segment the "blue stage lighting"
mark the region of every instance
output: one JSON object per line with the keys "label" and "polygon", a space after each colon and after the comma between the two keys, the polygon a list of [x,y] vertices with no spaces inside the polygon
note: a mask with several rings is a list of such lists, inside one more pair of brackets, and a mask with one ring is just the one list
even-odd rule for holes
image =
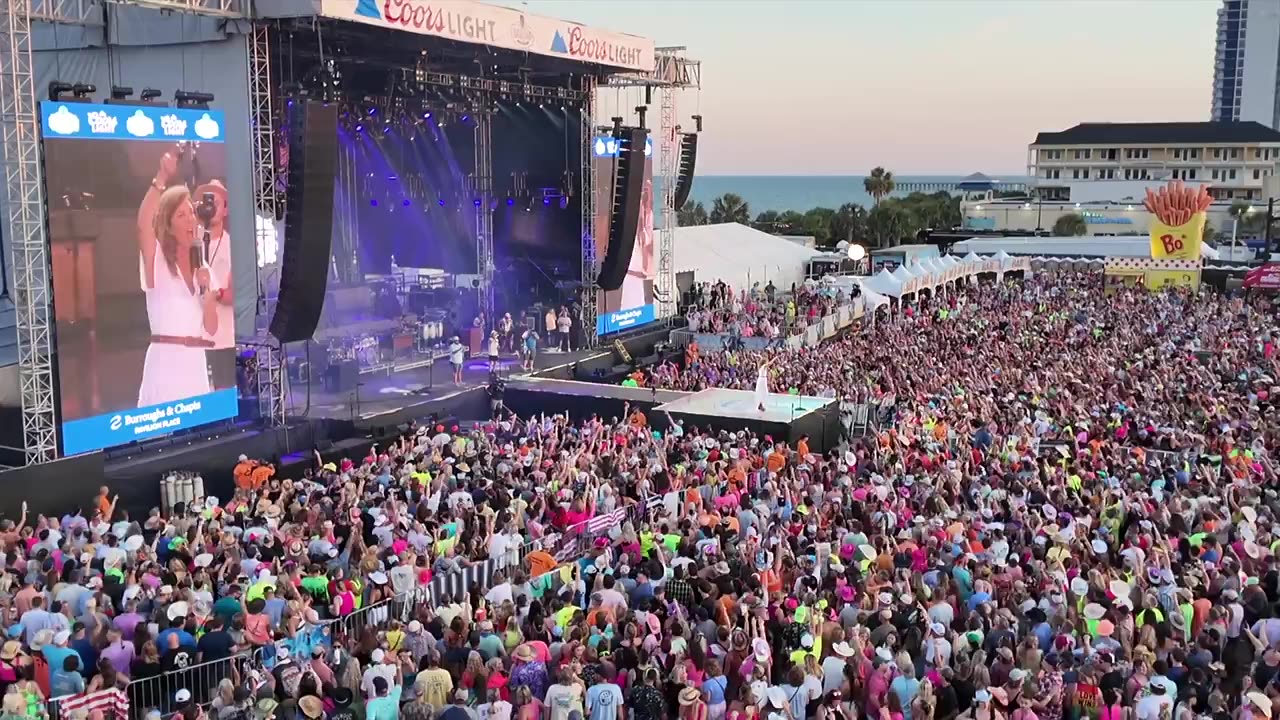
{"label": "blue stage lighting", "polygon": [[513,206],[515,202],[513,198],[507,198],[507,199],[506,203],[508,207]]}
{"label": "blue stage lighting", "polygon": [[482,202],[481,200],[477,198],[473,202],[475,207],[477,207],[477,208],[481,206]]}
{"label": "blue stage lighting", "polygon": [[408,207],[412,204],[410,200],[406,198],[406,199],[402,200],[402,204],[404,207]]}
{"label": "blue stage lighting", "polygon": [[371,206],[375,207],[378,206],[378,200],[374,199],[370,201]]}
{"label": "blue stage lighting", "polygon": [[375,107],[370,107],[366,113],[370,116],[374,116],[377,112],[377,108]]}
{"label": "blue stage lighting", "polygon": [[446,202],[442,197],[438,202],[438,204],[442,207],[446,206]]}
{"label": "blue stage lighting", "polygon": [[358,123],[355,127],[355,131],[358,132],[363,132],[363,125]]}
{"label": "blue stage lighting", "polygon": [[543,200],[543,204],[544,206],[548,206],[552,203],[551,202],[550,198],[544,198]]}

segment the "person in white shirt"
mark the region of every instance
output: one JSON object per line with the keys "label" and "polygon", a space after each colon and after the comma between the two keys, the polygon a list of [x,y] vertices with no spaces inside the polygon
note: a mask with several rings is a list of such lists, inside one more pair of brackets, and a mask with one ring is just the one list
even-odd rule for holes
{"label": "person in white shirt", "polygon": [[1165,685],[1157,682],[1152,682],[1148,684],[1149,694],[1141,698],[1138,702],[1135,709],[1135,720],[1160,720],[1162,709],[1167,708],[1171,711],[1173,706],[1173,700],[1167,695]]}
{"label": "person in white shirt", "polygon": [[455,335],[451,338],[450,343],[448,348],[450,361],[453,372],[453,381],[455,385],[460,385],[462,381],[463,368],[465,355],[465,348],[461,343],[459,337]]}
{"label": "person in white shirt", "polygon": [[[235,357],[236,353],[233,281],[231,257],[232,251],[231,240],[226,228],[228,213],[228,192],[222,182],[214,179],[198,187],[192,197],[198,212],[207,195],[213,207],[213,214],[206,227],[197,227],[197,239],[205,256],[205,263],[211,274],[210,292],[214,293],[218,323],[216,332],[210,336],[214,346],[206,352],[213,389],[234,388],[236,381]],[[207,248],[203,243],[206,229],[210,237]]]}

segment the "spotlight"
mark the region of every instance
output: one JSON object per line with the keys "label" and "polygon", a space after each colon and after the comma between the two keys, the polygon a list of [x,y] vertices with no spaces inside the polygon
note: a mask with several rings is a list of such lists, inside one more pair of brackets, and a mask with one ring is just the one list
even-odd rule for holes
{"label": "spotlight", "polygon": [[423,114],[423,119],[429,119],[432,117],[432,113],[429,111]]}
{"label": "spotlight", "polygon": [[507,206],[510,207],[514,205],[516,201],[512,198],[508,197],[506,201]]}
{"label": "spotlight", "polygon": [[470,119],[469,115],[463,115],[461,119],[461,122],[465,124],[465,123],[469,122]]}
{"label": "spotlight", "polygon": [[635,111],[638,117],[638,126],[643,128],[647,127],[645,121],[646,120],[647,106],[643,105],[635,106]]}
{"label": "spotlight", "polygon": [[111,86],[111,98],[114,100],[128,100],[134,93],[133,87],[123,86]]}
{"label": "spotlight", "polygon": [[544,207],[550,206],[551,202],[551,198],[545,197],[543,199],[543,203]]}
{"label": "spotlight", "polygon": [[367,115],[371,117],[376,115],[377,113],[377,108],[375,107],[370,107],[367,111]]}
{"label": "spotlight", "polygon": [[407,198],[402,200],[402,204],[404,207],[408,207],[411,205],[411,201]]}
{"label": "spotlight", "polygon": [[378,202],[375,198],[370,201],[370,205],[373,207],[377,207],[378,206]]}
{"label": "spotlight", "polygon": [[175,106],[179,107],[207,109],[209,104],[214,101],[215,97],[213,94],[204,92],[192,92],[180,90],[174,92]]}
{"label": "spotlight", "polygon": [[474,206],[474,207],[479,208],[482,204],[482,200],[479,198],[475,198],[473,202]]}
{"label": "spotlight", "polygon": [[355,131],[359,133],[359,132],[363,132],[363,128],[364,129],[362,124],[357,124],[355,127]]}
{"label": "spotlight", "polygon": [[438,201],[439,206],[443,207],[446,205],[446,201],[442,198],[441,197]]}
{"label": "spotlight", "polygon": [[143,89],[140,94],[140,99],[144,102],[150,102],[161,96],[161,92],[157,89],[148,87]]}
{"label": "spotlight", "polygon": [[48,96],[51,101],[58,101],[62,99],[61,95],[72,91],[73,87],[70,83],[54,81],[49,83],[48,88]]}
{"label": "spotlight", "polygon": [[96,84],[77,83],[72,88],[72,93],[75,98],[80,100],[84,100],[92,93],[96,92]]}
{"label": "spotlight", "polygon": [[695,122],[696,132],[702,132],[703,128],[703,116],[699,115],[693,115],[692,118]]}

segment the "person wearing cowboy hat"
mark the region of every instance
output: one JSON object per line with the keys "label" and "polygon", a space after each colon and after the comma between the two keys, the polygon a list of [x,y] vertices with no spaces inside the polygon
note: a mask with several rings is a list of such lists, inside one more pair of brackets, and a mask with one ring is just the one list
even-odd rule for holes
{"label": "person wearing cowboy hat", "polygon": [[[211,277],[210,291],[214,296],[219,329],[212,336],[213,347],[206,352],[214,388],[219,389],[234,387],[235,371],[234,291],[231,260],[231,241],[227,228],[228,206],[228,192],[221,180],[213,179],[196,188],[192,196],[198,212],[208,213],[208,220],[197,228],[197,241],[206,254],[204,260]],[[205,232],[209,240],[205,244]]]}

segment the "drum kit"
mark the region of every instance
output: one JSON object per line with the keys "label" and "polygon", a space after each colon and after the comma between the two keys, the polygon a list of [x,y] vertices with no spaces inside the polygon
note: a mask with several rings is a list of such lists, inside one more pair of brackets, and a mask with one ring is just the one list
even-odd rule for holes
{"label": "drum kit", "polygon": [[354,361],[362,368],[375,366],[381,361],[380,344],[379,340],[376,336],[368,335],[362,335],[345,338],[337,338],[330,341],[327,351],[330,365]]}

